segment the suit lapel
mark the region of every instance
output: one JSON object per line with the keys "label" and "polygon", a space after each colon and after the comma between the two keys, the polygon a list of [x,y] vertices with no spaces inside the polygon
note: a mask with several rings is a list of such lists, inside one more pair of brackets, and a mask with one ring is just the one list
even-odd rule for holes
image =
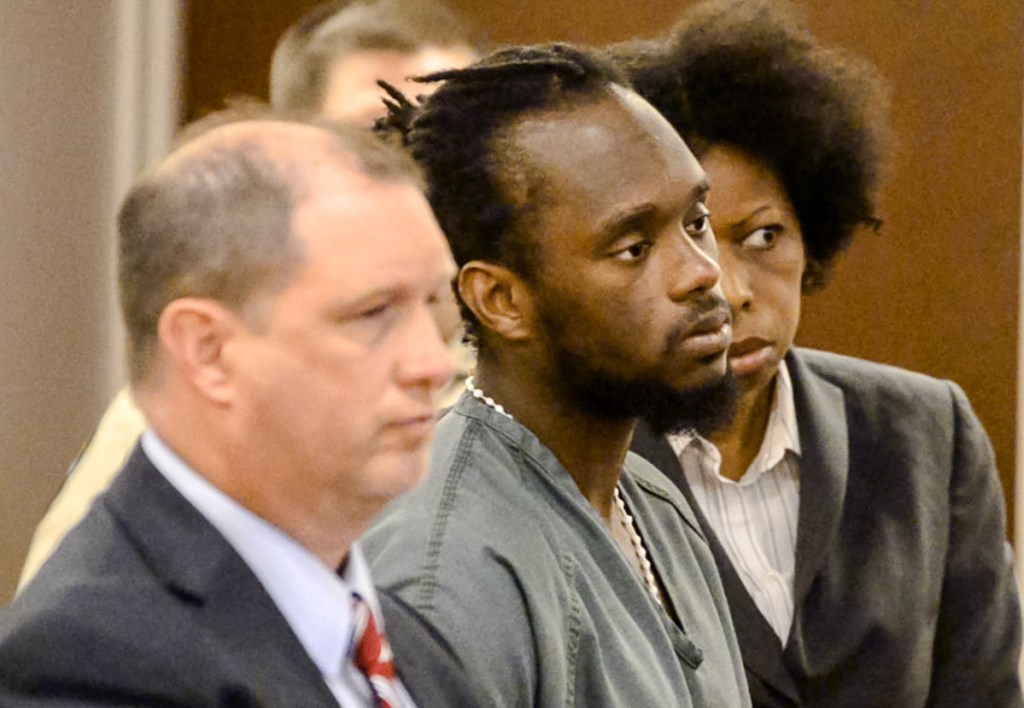
{"label": "suit lapel", "polygon": [[786,358],[793,384],[801,447],[800,472],[800,502],[798,522],[794,590],[795,607],[794,630],[799,628],[800,611],[812,583],[833,543],[841,519],[847,483],[849,458],[849,443],[843,391],[836,386],[816,375],[808,366],[799,350],[792,350]]}
{"label": "suit lapel", "polygon": [[[632,449],[657,467],[678,486],[692,509],[709,544],[721,577],[753,695],[766,691],[770,694],[780,694],[791,702],[798,703],[799,699],[794,685],[782,662],[782,645],[748,593],[726,552],[717,537],[692,493],[675,452],[664,436],[655,436],[646,424],[640,423],[634,435]],[[766,685],[760,692],[753,679]],[[778,703],[779,695],[773,695],[772,703]]]}
{"label": "suit lapel", "polygon": [[106,503],[155,576],[178,601],[196,606],[197,621],[206,628],[220,651],[233,658],[259,705],[283,705],[338,706],[319,671],[264,588],[238,554],[189,502],[159,473],[138,446],[106,497]]}

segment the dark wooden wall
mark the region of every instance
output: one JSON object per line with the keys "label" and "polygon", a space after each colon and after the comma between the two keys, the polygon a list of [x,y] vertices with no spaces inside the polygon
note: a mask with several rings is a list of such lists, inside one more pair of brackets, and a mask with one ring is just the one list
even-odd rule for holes
{"label": "dark wooden wall", "polygon": [[[858,2],[795,0],[820,38],[858,52],[875,62],[892,83],[894,122],[899,141],[883,195],[884,231],[860,238],[840,266],[831,287],[807,300],[799,342],[956,379],[966,390],[992,438],[1010,505],[1015,467],[1015,439],[1021,204],[1022,114],[1024,78],[1021,7],[1017,0],[862,0]],[[186,115],[193,116],[217,106],[226,93],[265,95],[270,53],[278,34],[316,0],[192,0],[187,15]],[[599,43],[655,34],[669,27],[689,1],[650,0],[626,4],[616,0],[450,0],[494,42],[527,42],[560,39]]]}

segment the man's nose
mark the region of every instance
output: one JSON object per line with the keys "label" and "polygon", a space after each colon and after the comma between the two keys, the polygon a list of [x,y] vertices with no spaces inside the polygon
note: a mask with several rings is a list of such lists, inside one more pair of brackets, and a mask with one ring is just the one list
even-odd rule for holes
{"label": "man's nose", "polygon": [[451,380],[455,373],[454,361],[431,310],[426,304],[417,308],[413,316],[413,322],[403,347],[400,374],[403,383],[409,385],[420,385],[435,389],[442,388]]}
{"label": "man's nose", "polygon": [[684,300],[696,293],[713,289],[719,282],[722,270],[715,258],[715,248],[702,248],[693,238],[684,235],[677,243],[675,254],[676,258],[669,270],[671,274],[670,295],[673,300]]}
{"label": "man's nose", "polygon": [[752,303],[753,295],[750,285],[748,274],[744,265],[736,258],[729,254],[728,249],[723,249],[719,256],[719,261],[722,271],[721,284],[723,293],[734,313],[749,309]]}

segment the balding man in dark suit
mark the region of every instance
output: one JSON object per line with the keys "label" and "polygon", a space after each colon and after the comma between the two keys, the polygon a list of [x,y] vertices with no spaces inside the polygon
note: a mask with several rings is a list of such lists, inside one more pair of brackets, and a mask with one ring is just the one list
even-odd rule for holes
{"label": "balding man in dark suit", "polygon": [[434,424],[434,394],[451,376],[452,366],[429,308],[452,276],[452,260],[409,163],[362,132],[331,131],[297,123],[255,120],[218,127],[188,142],[133,188],[119,213],[120,287],[130,342],[132,390],[148,426],[122,474],[0,620],[0,705],[347,706],[476,705],[444,643],[402,602],[376,592],[356,539],[384,504],[420,480]]}

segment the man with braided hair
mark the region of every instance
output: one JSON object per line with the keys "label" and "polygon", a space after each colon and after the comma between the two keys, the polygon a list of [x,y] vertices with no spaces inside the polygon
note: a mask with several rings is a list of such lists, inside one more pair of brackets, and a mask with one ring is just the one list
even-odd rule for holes
{"label": "man with braided hair", "polygon": [[729,407],[732,389],[725,370],[731,318],[718,286],[719,273],[705,206],[706,175],[673,129],[605,62],[565,44],[502,50],[465,69],[438,73],[424,79],[445,83],[416,107],[398,93],[381,131],[401,140],[424,170],[429,199],[458,262],[457,291],[467,328],[478,349],[478,367],[461,400],[439,423],[428,480],[389,508],[364,539],[376,580],[420,611],[447,639],[494,706],[744,706],[749,704],[737,644],[712,555],[686,501],[663,475],[627,450],[636,421],[645,414],[665,430],[696,425],[704,430]]}

